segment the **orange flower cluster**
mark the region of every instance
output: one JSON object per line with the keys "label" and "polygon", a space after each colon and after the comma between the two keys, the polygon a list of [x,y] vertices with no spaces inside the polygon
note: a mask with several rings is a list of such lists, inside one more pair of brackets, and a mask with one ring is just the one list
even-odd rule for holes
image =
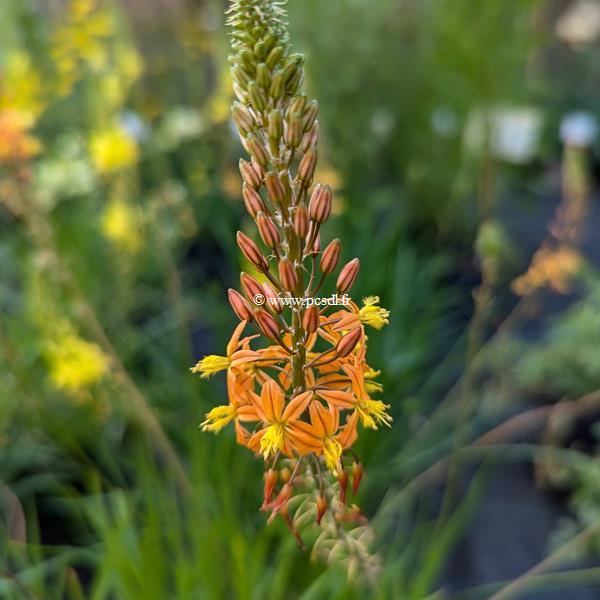
{"label": "orange flower cluster", "polygon": [[[379,329],[388,322],[389,312],[379,306],[378,297],[365,298],[362,308],[350,301],[347,306],[316,306],[312,300],[337,270],[342,248],[339,240],[333,240],[321,251],[321,227],[331,215],[332,189],[313,182],[317,159],[318,105],[299,92],[303,78],[302,57],[289,52],[286,35],[280,23],[281,3],[268,0],[236,0],[232,5],[230,22],[234,30],[233,79],[237,100],[231,112],[250,161],[240,160],[244,203],[256,226],[263,248],[241,231],[237,235],[238,247],[257,272],[256,276],[241,272],[241,291],[229,289],[230,305],[241,322],[234,331],[225,356],[207,355],[192,370],[204,378],[226,370],[229,403],[208,412],[201,429],[216,432],[233,422],[238,442],[263,457],[267,464],[263,509],[286,516],[287,504],[302,479],[302,465],[318,475],[320,494],[316,503],[317,521],[321,520],[328,506],[325,491],[328,470],[339,483],[339,497],[344,503],[350,471],[355,492],[362,475],[362,467],[350,450],[361,426],[374,429],[392,422],[385,403],[370,396],[383,390],[375,378],[380,374],[367,364],[365,325]],[[347,294],[358,278],[359,259],[353,259],[340,269],[334,284],[338,295]],[[282,478],[279,474],[280,462],[291,458],[294,462],[293,472]],[[257,327],[258,334],[245,334],[250,325]],[[301,302],[284,302],[293,298]]]}

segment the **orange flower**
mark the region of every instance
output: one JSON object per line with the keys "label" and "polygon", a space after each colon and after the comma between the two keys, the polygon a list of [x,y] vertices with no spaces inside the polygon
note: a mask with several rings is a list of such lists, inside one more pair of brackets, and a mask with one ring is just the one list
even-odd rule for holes
{"label": "orange flower", "polygon": [[389,406],[378,400],[371,399],[367,393],[365,388],[364,375],[361,369],[352,365],[344,365],[343,369],[350,378],[352,390],[354,395],[354,407],[360,418],[363,426],[376,430],[380,424],[391,426],[392,417],[386,411]]}
{"label": "orange flower", "polygon": [[286,406],[284,392],[274,380],[270,379],[263,384],[260,396],[252,392],[248,395],[256,408],[258,415],[266,426],[253,434],[248,443],[249,447],[255,450],[259,447],[264,459],[281,451],[288,455],[292,455],[293,450],[301,454],[315,451],[319,449],[319,445],[314,438],[297,426],[300,417],[312,399],[312,392],[308,391],[297,395]]}

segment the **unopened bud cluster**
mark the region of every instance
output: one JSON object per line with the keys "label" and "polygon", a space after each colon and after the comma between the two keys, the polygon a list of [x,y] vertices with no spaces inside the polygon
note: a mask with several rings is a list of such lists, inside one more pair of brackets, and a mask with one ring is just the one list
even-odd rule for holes
{"label": "unopened bud cluster", "polygon": [[[252,237],[239,231],[236,239],[241,252],[257,273],[240,275],[240,290],[229,289],[229,303],[240,321],[228,345],[227,356],[207,356],[193,368],[205,378],[220,370],[227,370],[229,405],[214,408],[206,416],[202,429],[216,431],[233,422],[239,443],[262,455],[267,464],[264,509],[288,518],[288,501],[299,487],[305,468],[318,462],[319,490],[327,483],[327,470],[337,479],[345,501],[348,471],[355,462],[348,450],[356,440],[360,426],[376,429],[391,422],[386,405],[369,395],[382,387],[373,379],[377,373],[367,365],[365,324],[379,328],[388,322],[389,313],[378,305],[378,298],[366,299],[363,308],[353,303],[332,313],[329,305],[322,307],[308,303],[286,305],[278,302],[255,303],[256,297],[274,299],[283,297],[312,298],[330,280],[339,294],[346,294],[355,284],[359,270],[358,257],[339,267],[343,249],[339,239],[332,240],[321,251],[321,228],[331,216],[333,197],[331,188],[314,181],[317,163],[318,105],[302,93],[304,56],[291,52],[283,22],[284,12],[280,3],[273,0],[235,0],[229,9],[233,54],[230,58],[236,100],[232,108],[232,118],[248,157],[240,161],[244,206],[257,227]],[[243,337],[251,322],[272,344],[255,350],[250,346],[254,336]],[[284,481],[279,473],[279,460],[295,460],[294,470]],[[318,503],[316,519],[320,522],[328,508],[324,497]],[[363,471],[358,475],[354,466],[353,481],[358,482]]]}

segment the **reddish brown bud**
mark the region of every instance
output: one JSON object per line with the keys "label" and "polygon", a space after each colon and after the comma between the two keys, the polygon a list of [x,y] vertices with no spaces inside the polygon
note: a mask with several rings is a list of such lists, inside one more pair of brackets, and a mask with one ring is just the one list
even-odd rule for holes
{"label": "reddish brown bud", "polygon": [[264,294],[265,294],[269,307],[279,314],[283,313],[284,305],[279,300],[279,296],[275,289],[271,285],[270,283],[266,282],[263,285]]}
{"label": "reddish brown bud", "polygon": [[307,98],[306,94],[300,94],[295,97],[292,103],[289,108],[290,114],[297,113],[303,114],[306,107],[307,102]]}
{"label": "reddish brown bud", "polygon": [[257,268],[262,271],[266,271],[268,269],[268,265],[266,259],[261,253],[256,243],[243,233],[239,231],[238,232],[236,237],[239,248],[247,259]]}
{"label": "reddish brown bud", "polygon": [[360,266],[360,262],[358,258],[354,258],[343,267],[338,277],[336,286],[338,291],[343,294],[348,292],[354,284],[356,280]]}
{"label": "reddish brown bud", "polygon": [[305,188],[311,185],[314,176],[317,160],[317,149],[311,146],[301,158],[297,174],[298,178]]}
{"label": "reddish brown bud", "polygon": [[321,270],[324,274],[328,274],[334,271],[338,263],[341,250],[341,244],[339,239],[336,239],[330,242],[323,252],[320,263]]}
{"label": "reddish brown bud", "polygon": [[260,195],[254,188],[250,186],[245,182],[243,185],[242,193],[245,206],[248,212],[254,219],[259,212],[266,212],[266,209]]}
{"label": "reddish brown bud", "polygon": [[352,482],[353,480],[352,488],[352,492],[355,496],[357,494],[364,471],[363,467],[361,463],[354,462],[352,466]]}
{"label": "reddish brown bud", "polygon": [[314,333],[318,329],[319,325],[319,319],[320,313],[319,308],[315,305],[311,305],[305,312],[302,321],[302,326],[305,331],[310,334]]}
{"label": "reddish brown bud", "polygon": [[261,507],[261,511],[267,509],[272,502],[273,493],[277,481],[278,475],[276,469],[269,469],[264,475],[264,496],[263,503]]}
{"label": "reddish brown bud", "polygon": [[286,514],[287,504],[291,496],[292,492],[292,487],[290,483],[286,482],[282,487],[276,499],[272,504],[272,512],[268,520],[269,524],[274,519],[279,512]]}
{"label": "reddish brown bud", "polygon": [[283,258],[279,263],[279,276],[282,284],[285,289],[289,291],[293,291],[297,287],[298,283],[298,277],[292,264],[287,258]]}
{"label": "reddish brown bud", "polygon": [[249,134],[245,139],[245,145],[248,151],[251,155],[262,168],[266,167],[268,163],[268,155],[262,143],[259,139],[255,134]]}
{"label": "reddish brown bud", "polygon": [[319,131],[319,124],[316,120],[311,129],[307,131],[303,137],[302,142],[299,148],[299,152],[305,152],[311,147],[316,147],[318,141]]}
{"label": "reddish brown bud", "polygon": [[305,204],[301,204],[297,206],[294,214],[293,227],[296,235],[302,238],[306,237],[308,230],[309,223],[308,216],[308,211]]}
{"label": "reddish brown bud", "polygon": [[346,500],[347,493],[348,479],[348,473],[344,470],[340,473],[339,479],[339,498],[341,503],[345,504]]}
{"label": "reddish brown bud", "polygon": [[318,115],[318,104],[316,100],[312,100],[308,106],[305,112],[304,119],[304,130],[309,131],[313,126]]}
{"label": "reddish brown bud", "polygon": [[[258,296],[264,295],[264,290],[260,283],[253,277],[244,272],[240,273],[240,280],[242,288],[247,298],[254,302],[255,298]],[[259,306],[261,303],[259,300]]]}
{"label": "reddish brown bud", "polygon": [[328,219],[331,212],[332,200],[332,194],[330,186],[322,186],[321,184],[317,184],[314,189],[309,204],[309,215],[312,220],[320,224],[324,223]]}
{"label": "reddish brown bud", "polygon": [[362,327],[357,327],[342,337],[338,342],[336,346],[336,353],[338,358],[343,358],[349,355],[354,349],[357,345],[361,338],[362,334]]}
{"label": "reddish brown bud", "polygon": [[316,522],[319,525],[327,509],[328,505],[327,500],[324,496],[320,495],[317,499],[316,504],[317,511]]}
{"label": "reddish brown bud", "polygon": [[262,212],[259,212],[256,219],[257,227],[264,244],[271,248],[275,248],[280,242],[280,237],[279,232],[273,220]]}
{"label": "reddish brown bud", "polygon": [[248,108],[242,104],[235,102],[232,108],[232,118],[236,126],[241,134],[248,134],[254,127],[254,120]]}
{"label": "reddish brown bud", "polygon": [[274,203],[281,204],[283,203],[286,197],[286,191],[282,182],[280,178],[276,174],[272,172],[268,172],[265,176],[265,183],[269,196]]}
{"label": "reddish brown bud", "polygon": [[243,179],[246,184],[252,188],[257,189],[262,185],[262,179],[259,174],[249,162],[244,160],[245,159],[240,159],[239,164],[239,168]]}
{"label": "reddish brown bud", "polygon": [[258,309],[255,313],[255,319],[261,330],[264,335],[273,340],[279,340],[281,336],[281,326],[274,317],[263,309]]}
{"label": "reddish brown bud", "polygon": [[240,320],[252,321],[254,316],[251,306],[245,298],[235,290],[230,288],[228,291],[228,299],[233,310]]}

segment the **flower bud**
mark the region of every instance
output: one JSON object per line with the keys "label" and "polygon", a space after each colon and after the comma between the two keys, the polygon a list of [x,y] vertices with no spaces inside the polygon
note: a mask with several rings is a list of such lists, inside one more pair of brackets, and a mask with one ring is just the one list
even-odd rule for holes
{"label": "flower bud", "polygon": [[278,475],[276,469],[269,469],[264,475],[264,493],[263,504],[261,507],[262,510],[266,509],[271,503],[275,486],[277,481]]}
{"label": "flower bud", "polygon": [[236,237],[239,248],[247,259],[258,269],[265,272],[268,268],[268,265],[266,259],[261,253],[256,243],[239,230]]}
{"label": "flower bud", "polygon": [[318,103],[316,100],[312,100],[309,104],[305,112],[304,117],[304,131],[310,131],[314,124],[318,115]]}
{"label": "flower bud", "polygon": [[243,49],[239,54],[240,61],[246,72],[251,74],[255,72],[256,67],[254,57],[252,53],[248,49]]}
{"label": "flower bud", "polygon": [[283,56],[284,52],[284,48],[281,46],[275,46],[271,50],[267,56],[265,61],[269,69],[273,70],[276,65],[280,62],[280,60]]}
{"label": "flower bud", "polygon": [[328,274],[334,271],[338,263],[341,250],[341,244],[339,239],[336,239],[330,242],[323,252],[320,263],[321,270],[324,274]]}
{"label": "flower bud", "polygon": [[267,102],[267,98],[265,92],[256,82],[252,81],[247,85],[247,90],[248,96],[253,107],[260,113],[266,106]]}
{"label": "flower bud", "polygon": [[302,68],[298,68],[292,77],[287,81],[286,86],[286,90],[289,95],[294,96],[300,88],[304,80],[304,71]]}
{"label": "flower bud", "polygon": [[356,280],[360,266],[360,262],[358,258],[354,258],[343,267],[338,277],[336,285],[337,291],[343,294],[348,292],[354,284]]}
{"label": "flower bud", "polygon": [[286,198],[286,191],[282,182],[278,175],[272,172],[268,172],[265,176],[265,185],[267,189],[268,194],[273,203],[279,204],[283,204]]}
{"label": "flower bud", "polygon": [[267,166],[269,158],[267,152],[264,147],[262,143],[259,139],[255,134],[249,134],[244,141],[248,151],[251,155],[257,162],[263,168]]}
{"label": "flower bud", "polygon": [[274,248],[280,244],[280,237],[279,232],[273,220],[262,212],[259,212],[256,219],[257,227],[260,235],[265,245],[271,248]]}
{"label": "flower bud", "polygon": [[323,495],[319,495],[316,502],[317,514],[316,519],[316,523],[319,525],[326,511],[328,506],[327,500]]}
{"label": "flower bud", "polygon": [[243,183],[242,194],[245,206],[249,214],[255,219],[259,212],[266,212],[266,209],[259,193],[253,188],[246,183]]}
{"label": "flower bud", "polygon": [[254,120],[250,112],[246,106],[235,101],[232,108],[232,118],[237,128],[242,135],[247,134],[254,129]]}
{"label": "flower bud", "polygon": [[269,115],[268,134],[270,139],[278,142],[281,138],[283,133],[283,116],[281,110],[277,109],[273,109]]}
{"label": "flower bud", "polygon": [[298,167],[297,175],[304,187],[309,187],[311,184],[314,176],[317,160],[317,149],[311,146],[303,156]]}
{"label": "flower bud", "polygon": [[251,82],[250,77],[243,67],[239,64],[233,66],[231,70],[232,76],[234,80],[242,89],[246,90]]}
{"label": "flower bud", "polygon": [[229,302],[236,316],[241,320],[252,321],[254,316],[253,313],[252,308],[245,298],[235,290],[230,288],[228,291],[228,296]]}
{"label": "flower bud", "polygon": [[253,302],[257,296],[264,295],[264,290],[260,283],[253,277],[244,272],[240,273],[240,282],[243,290],[247,298]]}
{"label": "flower bud", "polygon": [[364,471],[362,464],[355,461],[352,466],[352,478],[353,482],[352,486],[352,490],[353,496],[357,494],[359,487]]}
{"label": "flower bud", "polygon": [[296,76],[299,70],[301,70],[302,66],[304,62],[304,56],[300,54],[295,54],[288,57],[283,72],[284,76],[284,80],[286,84]]}
{"label": "flower bud", "polygon": [[283,258],[279,263],[279,276],[282,284],[285,289],[289,291],[293,291],[297,287],[298,283],[298,277],[292,264],[289,259]]}
{"label": "flower bud", "polygon": [[254,168],[251,163],[240,158],[239,165],[239,169],[243,179],[246,184],[252,188],[256,190],[260,187],[262,183],[262,179],[259,174]]}
{"label": "flower bud", "polygon": [[287,126],[285,132],[285,143],[292,148],[296,148],[300,143],[302,139],[303,129],[303,121],[301,113],[292,113],[287,120]]}
{"label": "flower bud", "polygon": [[305,204],[299,204],[295,210],[293,223],[294,233],[301,238],[305,238],[307,234],[309,225],[308,215],[308,211]]}
{"label": "flower bud", "polygon": [[282,482],[285,483],[289,482],[291,476],[291,472],[289,468],[285,467],[279,470],[279,477]]}
{"label": "flower bud", "polygon": [[309,215],[312,220],[320,224],[324,223],[328,219],[331,212],[332,200],[332,195],[331,188],[326,185],[317,184],[314,189],[309,204]]}
{"label": "flower bud", "polygon": [[[262,60],[266,55],[266,47],[264,41],[260,40],[254,45],[253,52],[255,56]],[[257,28],[255,35],[256,37],[260,36],[262,32],[260,28]]]}
{"label": "flower bud", "polygon": [[310,334],[314,333],[318,329],[319,325],[319,320],[320,312],[319,308],[315,305],[311,305],[305,312],[302,321],[302,326],[305,331]]}
{"label": "flower bud", "polygon": [[264,294],[265,294],[269,307],[279,314],[283,313],[284,307],[283,303],[279,301],[279,295],[269,282],[265,282],[263,285]]}
{"label": "flower bud", "polygon": [[357,327],[342,337],[338,342],[336,346],[336,353],[338,358],[343,358],[347,356],[354,350],[361,338],[362,334],[362,327]]}
{"label": "flower bud", "polygon": [[256,70],[256,81],[263,91],[268,91],[270,86],[271,78],[270,71],[265,63],[259,63]]}
{"label": "flower bud", "polygon": [[274,75],[271,84],[269,95],[275,102],[282,98],[285,92],[285,74],[283,70],[277,70]]}
{"label": "flower bud", "polygon": [[306,94],[301,94],[296,96],[293,101],[289,108],[289,114],[298,113],[303,114],[307,103],[307,98]]}
{"label": "flower bud", "polygon": [[279,340],[281,336],[281,326],[274,317],[263,309],[258,309],[255,313],[255,319],[263,334],[267,337],[274,340]]}
{"label": "flower bud", "polygon": [[348,474],[344,469],[338,478],[339,482],[339,498],[341,503],[345,504],[346,500],[348,481]]}
{"label": "flower bud", "polygon": [[319,129],[319,125],[317,120],[313,125],[311,130],[307,131],[304,136],[301,144],[298,151],[302,153],[306,152],[310,147],[316,147],[318,141]]}

